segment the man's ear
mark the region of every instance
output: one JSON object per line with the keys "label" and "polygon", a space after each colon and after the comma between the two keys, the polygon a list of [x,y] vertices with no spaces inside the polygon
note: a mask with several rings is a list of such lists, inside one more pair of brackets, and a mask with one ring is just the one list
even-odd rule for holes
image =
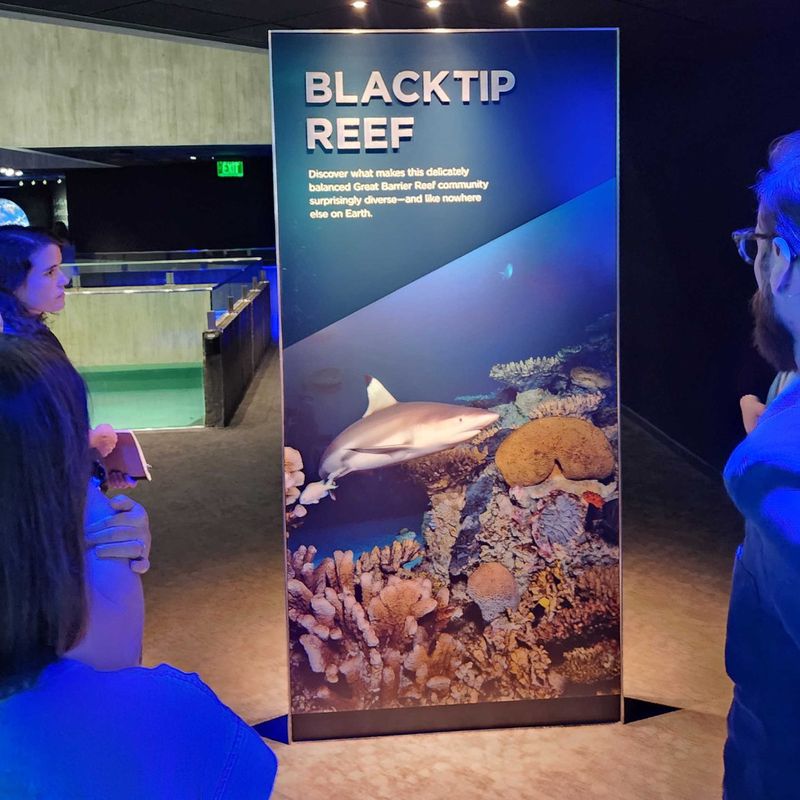
{"label": "man's ear", "polygon": [[787,289],[791,278],[792,253],[786,240],[782,237],[775,237],[772,241],[771,247],[772,249],[771,255],[770,274],[769,278],[772,291],[777,294]]}

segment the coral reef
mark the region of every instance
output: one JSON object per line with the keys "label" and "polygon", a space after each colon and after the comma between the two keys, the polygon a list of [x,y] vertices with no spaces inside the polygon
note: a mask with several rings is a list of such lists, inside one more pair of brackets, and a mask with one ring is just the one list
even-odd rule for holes
{"label": "coral reef", "polygon": [[541,386],[561,365],[561,358],[557,357],[534,357],[521,361],[514,361],[507,363],[496,364],[491,367],[489,374],[491,378],[519,389],[527,389],[537,385]]}
{"label": "coral reef", "polygon": [[511,433],[499,447],[496,456],[496,463],[503,477],[509,485],[534,485],[542,482],[550,475],[557,460],[564,475],[571,480],[600,479],[607,478],[613,473],[615,465],[614,455],[608,441],[602,432],[589,422],[575,418],[559,418],[536,419]]}
{"label": "coral reef", "polygon": [[[319,559],[314,548],[301,546],[287,554],[293,711],[354,710],[544,698],[616,691],[619,678],[619,497],[616,452],[618,438],[613,314],[591,327],[583,344],[563,348],[554,355],[494,365],[489,375],[503,385],[496,392],[463,399],[499,414],[498,422],[468,443],[403,464],[402,471],[427,493],[430,503],[418,536],[404,529],[391,544],[357,553],[338,549],[332,557]],[[287,509],[301,508],[293,491],[303,486],[302,458],[286,449]],[[337,377],[325,375],[318,382],[322,391]]]}
{"label": "coral reef", "polygon": [[491,622],[501,615],[506,609],[516,609],[519,602],[519,594],[517,585],[513,575],[504,565],[494,562],[480,564],[470,576],[467,583],[467,593],[479,607],[483,618],[487,622]]}
{"label": "coral reef", "polygon": [[426,488],[429,493],[438,492],[452,487],[463,486],[479,469],[487,459],[487,450],[476,445],[488,436],[485,431],[471,443],[403,463],[403,469],[414,479]]}
{"label": "coral reef", "polygon": [[[563,589],[555,604],[548,605],[546,614],[539,619],[532,632],[536,641],[544,642],[589,641],[593,638],[619,636],[619,580],[618,565],[590,567],[574,580],[564,576],[565,582],[573,581],[569,587],[571,594],[564,603]],[[524,609],[529,603],[531,598],[523,598],[519,609]]]}
{"label": "coral reef", "polygon": [[614,640],[603,640],[589,647],[578,647],[564,653],[564,661],[558,672],[573,683],[578,684],[588,684],[620,676],[620,656],[619,643]]}
{"label": "coral reef", "polygon": [[300,487],[304,484],[305,480],[302,457],[299,451],[291,447],[284,447],[284,485],[287,527],[298,524],[298,520],[307,515],[307,510],[297,503],[301,493]]}
{"label": "coral reef", "polygon": [[[597,411],[604,399],[604,395],[600,393],[581,393],[572,395],[556,396],[543,400],[525,410],[526,414],[531,420],[548,417],[574,417],[587,418]],[[520,394],[517,399],[517,407],[523,410],[519,400],[524,397]]]}
{"label": "coral reef", "polygon": [[570,372],[570,379],[574,385],[585,389],[594,390],[602,390],[610,388],[613,382],[609,376],[605,373],[590,367],[576,366]]}
{"label": "coral reef", "polygon": [[291,668],[297,673],[305,667],[320,678],[313,691],[294,696],[294,711],[323,707],[350,708],[388,707],[399,705],[404,698],[438,700],[458,665],[461,649],[443,635],[439,636],[432,651],[427,648],[432,633],[441,632],[457,610],[450,606],[448,589],[442,589],[433,596],[431,580],[405,575],[384,575],[385,563],[393,570],[393,563],[385,558],[354,559],[352,551],[336,551],[333,559],[325,558],[317,568],[313,566],[314,549],[302,547],[288,556],[289,619],[291,623],[306,632],[294,637],[305,655],[304,664],[297,647],[292,653]]}
{"label": "coral reef", "polygon": [[435,576],[448,583],[450,579],[450,566],[452,551],[459,534],[461,515],[466,499],[466,490],[460,489],[441,492],[431,496],[431,509],[424,515],[422,529],[431,571]]}

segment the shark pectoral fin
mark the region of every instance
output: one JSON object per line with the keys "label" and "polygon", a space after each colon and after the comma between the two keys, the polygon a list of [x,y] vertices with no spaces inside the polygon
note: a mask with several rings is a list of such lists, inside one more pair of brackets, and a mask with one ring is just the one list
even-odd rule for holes
{"label": "shark pectoral fin", "polygon": [[367,385],[368,406],[363,416],[364,418],[380,410],[396,404],[397,400],[393,397],[377,379],[368,375],[365,378]]}
{"label": "shark pectoral fin", "polygon": [[398,444],[386,445],[368,448],[353,448],[352,452],[368,454],[386,454],[408,449],[410,444],[406,443],[404,444]]}

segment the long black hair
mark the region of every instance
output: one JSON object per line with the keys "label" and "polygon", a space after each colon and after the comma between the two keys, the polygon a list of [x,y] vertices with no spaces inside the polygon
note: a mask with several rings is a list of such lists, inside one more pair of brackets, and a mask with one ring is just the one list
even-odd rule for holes
{"label": "long black hair", "polygon": [[0,697],[30,685],[44,666],[58,658],[79,641],[86,620],[87,606],[84,583],[84,548],[83,519],[91,461],[88,450],[89,425],[85,384],[62,351],[37,338],[0,334]]}
{"label": "long black hair", "polygon": [[40,333],[44,329],[43,316],[32,316],[15,294],[25,281],[32,265],[30,260],[32,255],[47,245],[53,244],[60,246],[58,240],[46,230],[15,225],[0,226],[0,314],[5,329],[24,335]]}

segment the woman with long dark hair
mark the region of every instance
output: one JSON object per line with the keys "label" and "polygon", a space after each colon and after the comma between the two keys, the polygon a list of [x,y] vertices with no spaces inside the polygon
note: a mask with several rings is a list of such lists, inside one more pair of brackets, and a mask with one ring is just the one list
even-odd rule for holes
{"label": "woman with long dark hair", "polygon": [[65,304],[65,289],[70,280],[61,269],[62,258],[59,243],[52,235],[43,230],[13,225],[0,227],[0,313],[5,331],[21,335],[33,335],[40,336],[59,346],[58,341],[44,323],[45,315],[61,312]]}
{"label": "woman with long dark hair", "polygon": [[[66,296],[65,290],[70,280],[62,269],[62,254],[59,240],[52,234],[42,229],[14,225],[0,226],[0,330],[10,334],[36,337],[62,350],[61,344],[46,324],[47,315],[60,313],[65,308]],[[102,424],[90,430],[90,444],[103,457],[109,454],[116,444],[116,434],[110,425]],[[135,482],[118,474],[111,477],[112,486],[119,489],[133,487]]]}
{"label": "woman with long dark hair", "polygon": [[[0,599],[0,796],[20,798],[231,798],[238,800],[268,797],[275,775],[276,759],[247,725],[221,703],[196,675],[187,675],[167,666],[99,671],[80,661],[80,646],[96,625],[98,591],[87,584],[86,573],[95,568],[83,540],[86,521],[99,511],[87,506],[87,487],[91,470],[86,393],[83,381],[60,350],[35,337],[0,335]],[[127,604],[125,584],[114,578],[98,588],[111,613]],[[129,613],[121,616],[132,625]]]}

